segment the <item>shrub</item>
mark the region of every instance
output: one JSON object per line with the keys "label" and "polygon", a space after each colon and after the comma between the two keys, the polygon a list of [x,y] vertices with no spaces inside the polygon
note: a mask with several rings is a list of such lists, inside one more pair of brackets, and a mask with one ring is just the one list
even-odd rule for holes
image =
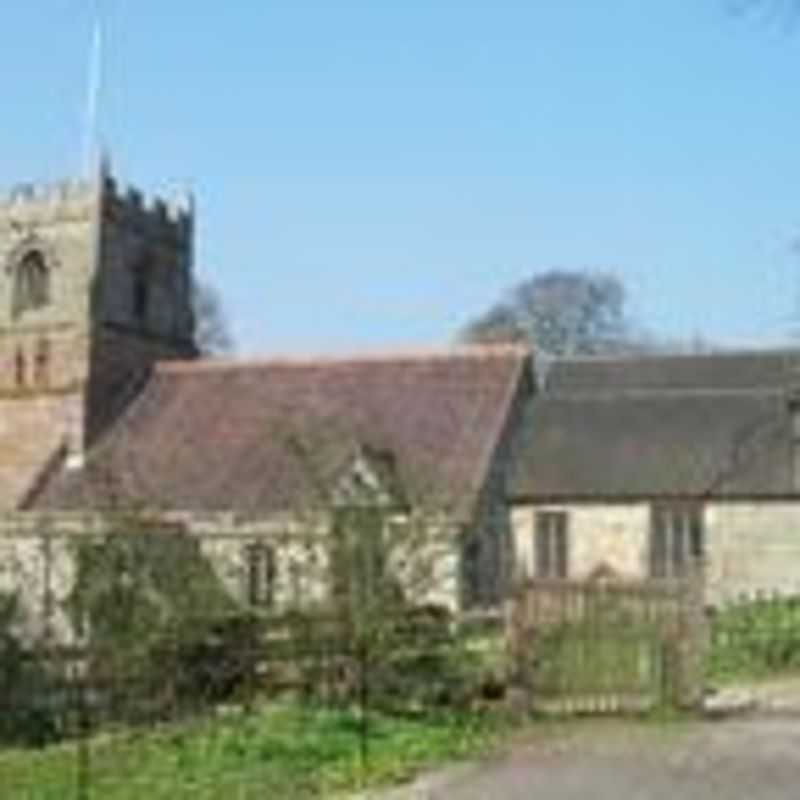
{"label": "shrub", "polygon": [[76,561],[76,583],[68,603],[76,629],[83,633],[86,643],[87,678],[97,699],[111,719],[130,722],[169,717],[184,710],[229,699],[253,674],[258,644],[257,627],[253,618],[239,610],[220,585],[200,551],[195,540],[177,530],[161,530],[134,519],[100,540],[79,546]]}
{"label": "shrub", "polygon": [[6,744],[42,746],[58,738],[64,725],[64,709],[53,677],[35,650],[24,648],[14,630],[14,625],[17,615],[17,602],[15,596],[0,595],[0,743]]}

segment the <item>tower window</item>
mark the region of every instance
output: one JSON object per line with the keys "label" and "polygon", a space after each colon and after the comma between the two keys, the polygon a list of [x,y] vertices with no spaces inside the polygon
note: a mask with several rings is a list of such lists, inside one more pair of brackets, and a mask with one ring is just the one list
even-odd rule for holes
{"label": "tower window", "polygon": [[34,381],[37,386],[42,387],[47,387],[50,382],[50,342],[46,339],[42,339],[38,342],[35,356],[34,375]]}
{"label": "tower window", "polygon": [[17,317],[27,311],[41,308],[48,305],[51,299],[50,278],[50,272],[42,251],[33,249],[27,252],[19,261],[15,272],[12,306],[12,317]]}
{"label": "tower window", "polygon": [[25,356],[21,348],[18,348],[15,355],[15,361],[14,365],[15,369],[15,384],[17,388],[24,388],[26,384],[26,363]]}
{"label": "tower window", "polygon": [[150,297],[149,272],[146,268],[141,268],[134,271],[133,294],[133,310],[135,319],[141,323],[146,322]]}

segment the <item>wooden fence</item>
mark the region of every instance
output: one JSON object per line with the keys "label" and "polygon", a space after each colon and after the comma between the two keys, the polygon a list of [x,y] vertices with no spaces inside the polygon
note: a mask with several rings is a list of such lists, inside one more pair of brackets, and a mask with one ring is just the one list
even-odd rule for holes
{"label": "wooden fence", "polygon": [[534,579],[519,586],[510,604],[508,633],[516,680],[529,692],[535,710],[558,713],[614,713],[645,710],[661,704],[695,706],[702,698],[707,633],[703,601],[702,571],[698,569],[684,578],[666,581],[626,582],[602,582]]}

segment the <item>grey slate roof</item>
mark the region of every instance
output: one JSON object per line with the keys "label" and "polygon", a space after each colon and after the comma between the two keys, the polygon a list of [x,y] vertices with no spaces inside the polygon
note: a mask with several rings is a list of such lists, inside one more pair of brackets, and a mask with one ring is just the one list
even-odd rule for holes
{"label": "grey slate roof", "polygon": [[788,397],[800,384],[800,350],[684,356],[559,360],[550,367],[545,381],[524,422],[510,489],[512,499],[617,499],[659,497],[785,497],[793,495],[792,434]]}

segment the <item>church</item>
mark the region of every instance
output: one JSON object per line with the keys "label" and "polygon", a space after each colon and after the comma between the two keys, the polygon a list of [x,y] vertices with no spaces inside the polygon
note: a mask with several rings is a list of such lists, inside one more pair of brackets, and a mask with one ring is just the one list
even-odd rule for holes
{"label": "church", "polygon": [[105,165],[91,181],[15,188],[0,204],[0,593],[22,585],[32,618],[50,619],[73,584],[72,553],[81,536],[97,537],[113,515],[143,513],[187,534],[230,594],[247,603],[274,606],[318,595],[326,582],[322,573],[302,587],[295,577],[313,561],[324,572],[320,559],[299,554],[295,533],[303,526],[325,536],[334,516],[350,508],[378,508],[385,541],[401,541],[413,527],[432,531],[437,543],[430,591],[421,599],[454,609],[499,605],[518,577],[589,579],[598,574],[633,580],[678,576],[697,558],[705,561],[709,602],[746,592],[800,592],[800,394],[800,351],[795,349],[690,355],[555,359],[546,370],[525,346],[500,345],[319,357],[204,359],[197,351],[192,299],[195,214],[191,200],[176,206],[121,187]]}
{"label": "church", "polygon": [[[68,541],[92,528],[91,515],[138,509],[168,517],[196,536],[234,594],[273,601],[289,585],[280,547],[270,545],[301,512],[354,501],[360,492],[392,504],[397,522],[423,515],[448,535],[435,600],[452,607],[496,602],[504,592],[510,566],[508,518],[504,489],[517,420],[533,391],[532,361],[524,348],[500,346],[316,358],[201,359],[195,345],[192,301],[194,212],[191,202],[176,206],[120,186],[105,165],[91,181],[15,188],[0,204],[0,364],[0,500],[5,514],[0,531],[0,589],[23,564],[27,584],[50,598],[69,591]],[[263,563],[247,562],[260,551]]]}

